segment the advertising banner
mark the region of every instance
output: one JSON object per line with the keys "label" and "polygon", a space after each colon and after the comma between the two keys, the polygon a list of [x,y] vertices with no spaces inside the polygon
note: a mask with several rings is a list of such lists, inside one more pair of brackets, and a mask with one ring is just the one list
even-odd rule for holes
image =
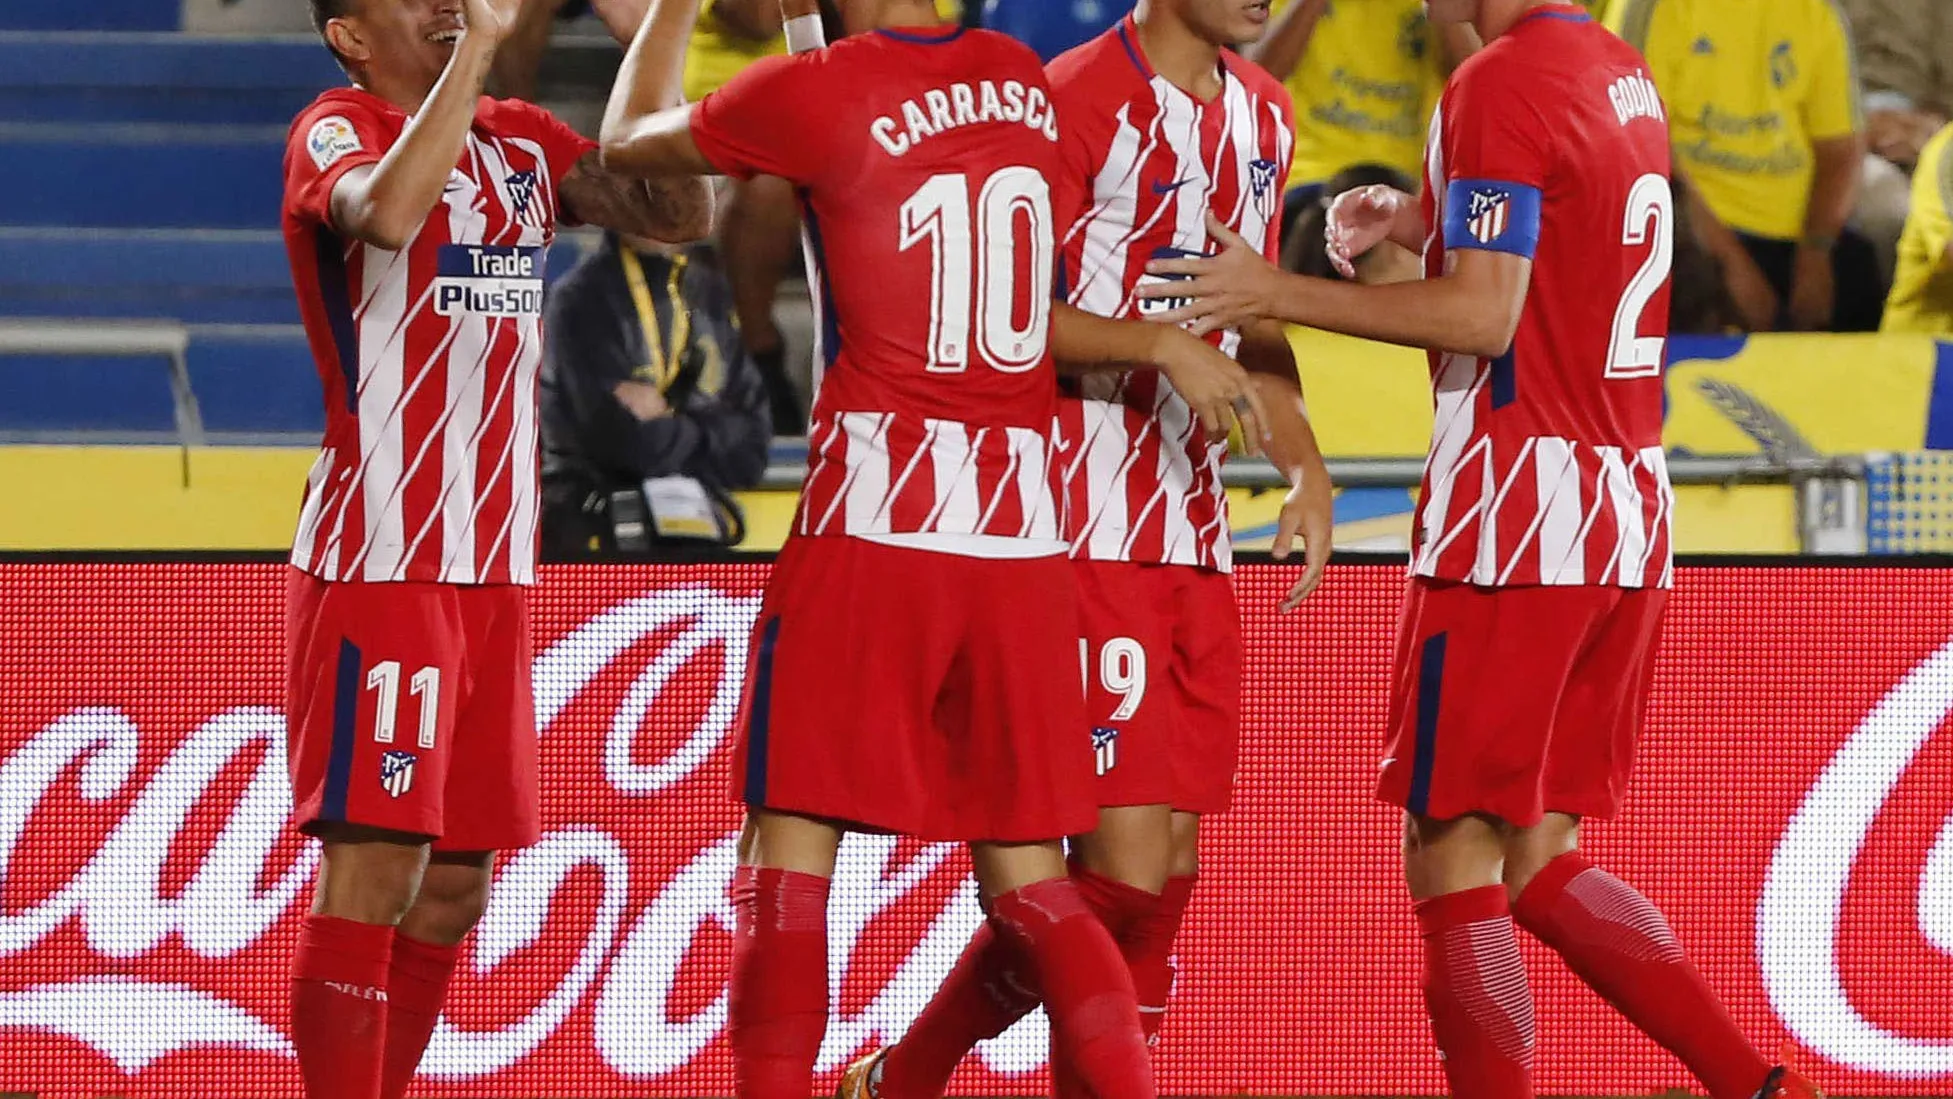
{"label": "advertising banner", "polygon": [[[318,856],[281,827],[288,806],[281,711],[283,567],[270,564],[0,563],[0,1093],[298,1097],[289,1037],[286,971]],[[1953,1095],[1953,571],[1893,568],[1682,568],[1638,770],[1622,819],[1588,828],[1590,853],[1653,897],[1748,1033],[1771,1054],[1784,1044],[1834,1095]],[[544,769],[544,839],[504,858],[488,913],[469,943],[415,1095],[571,1099],[727,1096],[728,882],[739,815],[727,792],[731,727],[766,564],[547,569],[536,595],[536,696]],[[1397,866],[1398,818],[1372,799],[1401,566],[1338,565],[1319,598],[1291,616],[1275,611],[1292,570],[1249,564],[1237,576],[1249,661],[1236,807],[1205,824],[1202,878],[1178,950],[1180,980],[1157,1054],[1167,1095],[1430,1095],[1443,1089],[1418,990],[1419,949]],[[859,836],[843,852],[831,918],[832,1023],[820,1058],[823,1083],[852,1057],[901,1035],[980,919],[964,854],[950,847]],[[1633,1095],[1692,1085],[1681,1068],[1527,941],[1540,1029],[1536,1082],[1542,1095]],[[965,1062],[956,1095],[1045,1094],[1046,1027],[1036,1015]]]}

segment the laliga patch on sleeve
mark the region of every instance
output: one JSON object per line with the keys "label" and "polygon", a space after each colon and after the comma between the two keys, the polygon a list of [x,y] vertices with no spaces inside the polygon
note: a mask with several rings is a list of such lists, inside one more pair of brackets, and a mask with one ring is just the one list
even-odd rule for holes
{"label": "laliga patch on sleeve", "polygon": [[336,115],[322,118],[311,127],[307,139],[307,149],[317,168],[322,171],[345,156],[362,148],[358,134],[348,119]]}

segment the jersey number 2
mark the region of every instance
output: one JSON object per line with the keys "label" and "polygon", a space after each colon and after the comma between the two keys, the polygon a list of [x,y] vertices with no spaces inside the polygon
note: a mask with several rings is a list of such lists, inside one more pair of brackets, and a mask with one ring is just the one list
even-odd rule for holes
{"label": "jersey number 2", "polygon": [[[1027,372],[1043,361],[1050,318],[1050,293],[1054,270],[1053,229],[1048,182],[1030,167],[1014,166],[1002,168],[983,183],[973,215],[969,177],[961,173],[934,175],[902,205],[899,249],[904,252],[925,242],[931,245],[931,307],[928,371],[960,374],[969,367],[973,326],[978,353],[992,368],[1009,373]],[[1023,325],[1018,323],[1019,217],[1029,248],[1030,296]]]}
{"label": "jersey number 2", "polygon": [[1669,279],[1674,258],[1672,190],[1666,177],[1656,174],[1641,175],[1630,191],[1624,214],[1623,244],[1634,248],[1653,241],[1649,255],[1629,283],[1617,307],[1612,326],[1605,376],[1610,379],[1650,378],[1661,374],[1666,338],[1638,336],[1639,325],[1652,298]]}

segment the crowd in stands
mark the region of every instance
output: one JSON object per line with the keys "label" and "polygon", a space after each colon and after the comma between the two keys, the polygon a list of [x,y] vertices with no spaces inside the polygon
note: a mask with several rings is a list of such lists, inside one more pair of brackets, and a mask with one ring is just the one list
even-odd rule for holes
{"label": "crowd in stands", "polygon": [[[1722,334],[1780,331],[1897,331],[1953,336],[1953,8],[1946,0],[1585,0],[1589,12],[1643,51],[1673,127],[1676,242],[1672,323],[1677,333]],[[558,495],[565,509],[600,510],[611,486],[679,474],[700,479],[711,498],[757,479],[769,433],[797,435],[806,415],[806,368],[790,362],[774,309],[779,286],[799,272],[795,200],[783,182],[763,178],[738,185],[722,198],[722,229],[714,244],[674,256],[645,242],[609,241],[556,289],[551,318],[621,311],[596,341],[571,336],[578,325],[551,325],[551,399],[581,401],[578,412],[555,416],[556,433],[636,433],[643,438],[554,442],[557,473],[579,479]],[[1304,274],[1338,278],[1322,253],[1327,204],[1341,190],[1373,183],[1418,190],[1429,122],[1448,73],[1481,46],[1468,29],[1439,31],[1426,21],[1421,0],[1275,0],[1268,33],[1242,51],[1282,79],[1294,95],[1298,130],[1286,209],[1286,265]],[[686,93],[696,100],[758,58],[786,50],[776,0],[707,0],[691,49]],[[938,0],[970,25],[996,28],[1025,41],[1047,60],[1117,23],[1131,0]],[[552,21],[588,10],[621,38],[638,24],[649,0],[529,0],[527,48],[508,50],[496,78],[504,93],[530,94]],[[1418,277],[1417,257],[1387,244],[1358,264],[1358,279],[1388,281]],[[593,407],[608,388],[616,408]]]}

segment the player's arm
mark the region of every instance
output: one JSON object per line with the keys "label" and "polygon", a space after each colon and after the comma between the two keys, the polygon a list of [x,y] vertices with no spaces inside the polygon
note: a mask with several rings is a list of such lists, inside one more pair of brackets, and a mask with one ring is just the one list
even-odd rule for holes
{"label": "player's arm", "polygon": [[398,251],[414,238],[439,200],[449,176],[460,157],[496,49],[515,23],[520,0],[466,0],[464,8],[465,30],[439,80],[390,149],[377,163],[350,169],[334,184],[329,205],[332,228],[339,233],[389,251]]}
{"label": "player's arm", "polygon": [[1257,448],[1266,437],[1266,418],[1260,395],[1239,363],[1178,326],[1102,317],[1054,300],[1049,337],[1050,350],[1061,374],[1074,376],[1151,367],[1160,370],[1194,410],[1211,436],[1225,434],[1233,421],[1240,419],[1245,437]]}
{"label": "player's arm", "polygon": [[784,20],[777,0],[715,0],[713,15],[724,25],[738,35],[759,42],[770,42],[782,33]]}
{"label": "player's arm", "polygon": [[1306,408],[1294,350],[1282,325],[1269,321],[1258,321],[1243,328],[1238,357],[1262,398],[1267,432],[1263,453],[1291,484],[1281,510],[1271,554],[1279,561],[1289,558],[1298,534],[1304,542],[1305,568],[1281,606],[1291,610],[1318,589],[1331,555],[1333,536],[1333,486]]}
{"label": "player's arm", "polygon": [[1532,262],[1529,248],[1520,251],[1471,248],[1453,239],[1445,273],[1436,279],[1372,286],[1290,275],[1271,263],[1210,214],[1209,233],[1224,247],[1219,255],[1205,259],[1153,261],[1147,269],[1153,274],[1191,279],[1140,288],[1143,298],[1194,298],[1193,303],[1155,318],[1162,322],[1191,323],[1196,334],[1267,318],[1391,343],[1490,358],[1500,356],[1510,347],[1530,285]]}
{"label": "player's arm", "polygon": [[647,16],[627,49],[608,102],[600,132],[602,166],[609,171],[643,179],[719,174],[717,169],[704,158],[691,134],[691,120],[696,107],[682,105],[683,65],[693,26],[697,18],[699,0],[652,0]]}
{"label": "player's arm", "polygon": [[1279,80],[1286,81],[1294,72],[1305,55],[1317,24],[1327,9],[1329,0],[1293,0],[1259,41],[1243,47],[1245,56],[1259,64]]}
{"label": "player's arm", "polygon": [[562,182],[561,193],[565,208],[576,221],[674,244],[702,239],[711,232],[714,208],[711,184],[700,175],[639,180],[605,168],[601,152],[593,151],[580,158]]}

